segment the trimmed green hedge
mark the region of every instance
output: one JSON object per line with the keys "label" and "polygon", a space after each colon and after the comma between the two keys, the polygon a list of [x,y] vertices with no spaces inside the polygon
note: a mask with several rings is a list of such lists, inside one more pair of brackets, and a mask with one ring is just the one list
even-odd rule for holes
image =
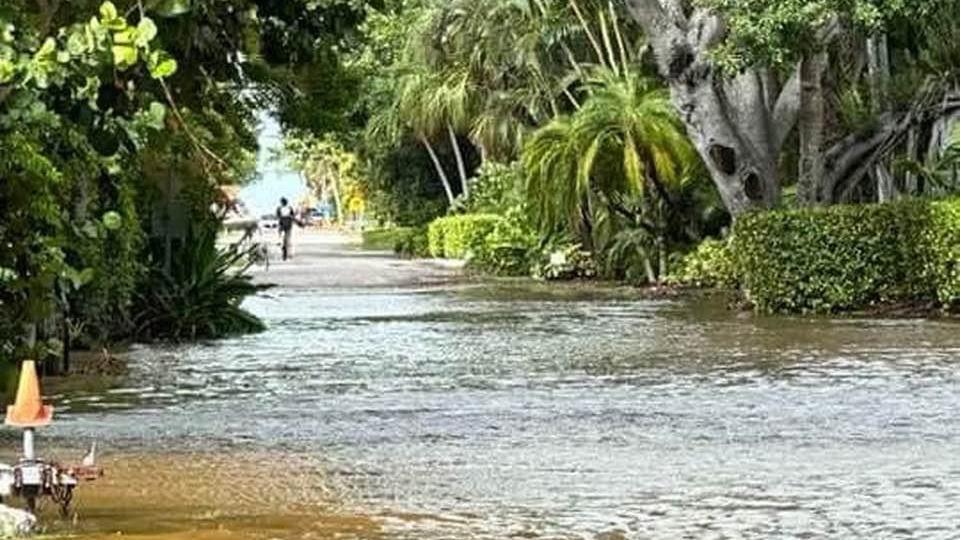
{"label": "trimmed green hedge", "polygon": [[436,258],[464,259],[483,250],[486,238],[492,233],[503,218],[493,214],[467,214],[440,218],[430,224],[428,230],[428,245],[430,254]]}
{"label": "trimmed green hedge", "polygon": [[874,304],[901,301],[937,301],[947,307],[956,305],[960,297],[960,200],[943,201],[909,201],[880,205],[839,206],[822,209],[787,210],[749,214],[738,218],[732,243],[737,276],[748,300],[762,312],[829,312],[856,309]]}

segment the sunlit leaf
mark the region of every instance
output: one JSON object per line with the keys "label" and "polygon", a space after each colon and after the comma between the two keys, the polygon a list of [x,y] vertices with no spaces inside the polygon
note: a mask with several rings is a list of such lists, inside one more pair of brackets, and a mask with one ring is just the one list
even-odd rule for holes
{"label": "sunlit leaf", "polygon": [[54,53],[56,49],[56,41],[52,38],[47,38],[44,42],[40,49],[37,52],[35,57],[40,58],[46,57]]}
{"label": "sunlit leaf", "polygon": [[102,220],[104,227],[111,231],[115,231],[121,228],[122,224],[122,218],[120,214],[114,211],[108,211],[103,215]]}
{"label": "sunlit leaf", "polygon": [[153,11],[162,17],[176,17],[188,13],[192,8],[190,0],[163,0]]}
{"label": "sunlit leaf", "polygon": [[138,50],[134,47],[130,45],[115,45],[111,48],[115,65],[121,69],[125,69],[131,67],[138,61],[139,55]]}
{"label": "sunlit leaf", "polygon": [[4,84],[10,82],[14,78],[16,71],[16,67],[11,61],[4,59],[0,59],[0,84]]}
{"label": "sunlit leaf", "polygon": [[137,26],[137,44],[142,47],[148,44],[157,36],[158,30],[156,25],[150,18],[144,17]]}
{"label": "sunlit leaf", "polygon": [[155,51],[149,55],[148,66],[151,76],[155,79],[163,79],[171,76],[177,71],[178,65],[175,59],[171,58],[161,51]]}
{"label": "sunlit leaf", "polygon": [[116,6],[112,2],[108,1],[103,3],[100,7],[99,11],[101,19],[107,21],[113,20],[119,17],[118,12]]}

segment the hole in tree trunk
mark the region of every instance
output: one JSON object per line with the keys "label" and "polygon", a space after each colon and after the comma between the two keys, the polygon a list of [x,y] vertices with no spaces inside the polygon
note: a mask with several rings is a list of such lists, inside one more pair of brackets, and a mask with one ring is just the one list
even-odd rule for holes
{"label": "hole in tree trunk", "polygon": [[751,172],[745,177],[744,187],[746,196],[752,201],[762,201],[764,192],[762,182],[759,175],[755,172]]}
{"label": "hole in tree trunk", "polygon": [[695,58],[692,50],[689,45],[683,44],[675,44],[671,52],[669,67],[670,77],[677,78],[683,74],[690,65],[694,62]]}
{"label": "hole in tree trunk", "polygon": [[737,169],[736,153],[734,149],[723,145],[715,144],[709,148],[709,154],[714,163],[720,171],[727,175],[733,175]]}

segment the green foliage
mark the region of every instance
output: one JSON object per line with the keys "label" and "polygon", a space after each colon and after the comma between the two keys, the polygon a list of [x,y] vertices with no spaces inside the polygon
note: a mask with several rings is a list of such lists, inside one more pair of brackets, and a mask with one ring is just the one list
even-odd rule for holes
{"label": "green foliage", "polygon": [[178,253],[169,276],[158,269],[154,271],[144,294],[140,297],[136,319],[138,335],[152,339],[175,340],[215,339],[232,335],[262,331],[265,327],[259,319],[241,307],[242,301],[267,287],[254,283],[247,272],[252,265],[251,250],[222,249],[217,247],[214,233],[201,233],[198,237],[192,238]]}
{"label": "green foliage", "polygon": [[825,209],[778,211],[743,216],[737,223],[732,245],[738,274],[747,298],[762,312],[828,312],[855,309],[879,303],[902,301],[938,301],[946,306],[954,305],[959,297],[957,270],[960,255],[960,201],[908,201],[883,205],[842,206]]}
{"label": "green foliage", "polygon": [[431,223],[427,230],[428,250],[431,256],[444,258],[465,259],[470,267],[490,274],[506,276],[520,276],[529,275],[537,253],[537,235],[529,225],[523,207],[509,208],[504,215],[488,214],[468,214],[440,218]]}
{"label": "green foliage", "polygon": [[734,288],[738,282],[734,257],[729,241],[712,239],[706,239],[697,246],[695,250],[684,256],[668,280],[670,283],[700,288]]}
{"label": "green foliage", "polygon": [[441,258],[445,256],[444,242],[445,242],[444,236],[446,232],[446,227],[445,222],[439,221],[446,218],[440,218],[430,223],[427,230],[428,248],[428,252],[432,257]]}
{"label": "green foliage", "polygon": [[650,193],[655,197],[659,189],[670,189],[685,181],[687,170],[697,165],[696,157],[665,91],[654,80],[632,73],[622,78],[609,71],[601,71],[591,82],[592,94],[582,108],[570,117],[561,118],[538,130],[524,147],[523,166],[527,176],[526,194],[536,219],[544,231],[577,230],[592,199],[599,194],[609,199]]}
{"label": "green foliage", "polygon": [[468,211],[474,213],[498,213],[506,209],[518,206],[523,202],[524,194],[523,190],[524,184],[522,165],[518,162],[505,164],[492,161],[488,161],[482,164],[475,177],[471,179],[470,198],[466,202]]}
{"label": "green foliage", "polygon": [[923,252],[923,272],[921,278],[935,288],[936,298],[945,308],[955,310],[960,307],[960,199],[933,202],[928,204],[928,220],[920,235],[920,245]]}
{"label": "green foliage", "polygon": [[559,240],[549,244],[541,250],[537,261],[533,269],[533,277],[546,280],[555,281],[581,279],[593,279],[599,275],[599,269],[592,253],[584,250],[580,244]]}
{"label": "green foliage", "polygon": [[535,260],[539,241],[538,236],[530,223],[524,207],[517,205],[509,208],[496,223],[493,229],[485,238],[481,247],[474,254],[471,263],[474,267],[490,274],[504,276],[530,276]]}
{"label": "green foliage", "polygon": [[960,167],[960,124],[949,134],[946,146],[935,160],[925,163],[921,163],[911,159],[904,159],[897,163],[898,169],[915,175],[926,183],[933,191],[943,193],[957,193],[960,189],[960,182],[957,172]]}
{"label": "green foliage", "polygon": [[624,74],[602,68],[589,81],[590,94],[580,109],[568,117],[561,117],[535,132],[524,147],[522,161],[526,179],[526,197],[533,217],[544,237],[559,233],[579,237],[582,245],[606,263],[607,274],[636,281],[656,281],[659,266],[650,263],[671,248],[669,236],[680,236],[690,227],[677,216],[683,215],[697,222],[705,213],[696,190],[700,163],[665,91],[656,81],[632,71]]}
{"label": "green foliage", "polygon": [[634,227],[625,227],[615,233],[612,239],[603,249],[604,272],[607,277],[624,279],[628,282],[638,284],[653,284],[657,282],[651,254],[654,250],[655,239],[650,231],[640,226]]}
{"label": "green foliage", "polygon": [[394,252],[401,256],[415,258],[424,258],[429,257],[429,250],[427,232],[427,226],[409,227],[405,235],[398,237],[394,245]]}
{"label": "green foliage", "polygon": [[428,231],[429,251],[433,257],[456,259],[470,259],[483,251],[487,236],[493,232],[499,222],[503,219],[499,216],[490,214],[467,214],[440,218],[434,221],[429,226]]}
{"label": "green foliage", "polygon": [[134,197],[135,189],[131,178],[123,176],[100,188],[112,193],[101,194],[99,204],[87,210],[102,213],[99,219],[89,219],[80,227],[72,226],[68,235],[68,260],[89,274],[90,280],[67,295],[67,315],[69,323],[75,327],[74,346],[98,347],[116,338],[126,337],[132,329],[131,313],[137,289],[146,273],[146,268],[141,260],[144,241]]}
{"label": "green foliage", "polygon": [[756,63],[782,67],[796,61],[805,54],[822,50],[826,45],[816,37],[833,21],[866,34],[881,33],[895,23],[908,24],[912,20],[920,20],[931,15],[938,2],[934,0],[790,0],[698,0],[699,3],[713,8],[723,16],[730,30],[727,39],[717,50],[717,60],[731,72]]}
{"label": "green foliage", "polygon": [[392,251],[399,255],[409,257],[424,257],[429,256],[427,233],[427,227],[396,227],[385,229],[369,230],[362,232],[362,245],[364,249],[381,251],[388,250]]}

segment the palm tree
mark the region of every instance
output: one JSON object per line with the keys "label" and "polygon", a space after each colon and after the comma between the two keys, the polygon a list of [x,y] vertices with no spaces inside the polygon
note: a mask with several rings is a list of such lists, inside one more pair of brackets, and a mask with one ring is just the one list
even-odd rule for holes
{"label": "palm tree", "polygon": [[448,176],[431,140],[436,131],[440,116],[432,101],[426,98],[434,93],[436,89],[435,77],[423,70],[409,70],[399,78],[398,91],[392,104],[373,117],[368,125],[368,136],[384,138],[391,141],[400,140],[408,129],[413,132],[414,136],[428,153],[443,187],[451,208],[455,205],[456,199]]}
{"label": "palm tree", "polygon": [[[527,177],[527,198],[545,234],[567,229],[579,232],[583,240],[592,244],[608,244],[616,234],[616,217],[629,217],[644,229],[652,250],[659,256],[658,280],[666,276],[666,242],[668,215],[676,195],[692,177],[690,172],[699,162],[665,91],[652,80],[633,72],[616,74],[611,68],[598,68],[588,83],[588,97],[581,109],[569,116],[559,118],[536,132],[524,147],[522,158]],[[625,204],[633,200],[640,200],[638,205]]]}

